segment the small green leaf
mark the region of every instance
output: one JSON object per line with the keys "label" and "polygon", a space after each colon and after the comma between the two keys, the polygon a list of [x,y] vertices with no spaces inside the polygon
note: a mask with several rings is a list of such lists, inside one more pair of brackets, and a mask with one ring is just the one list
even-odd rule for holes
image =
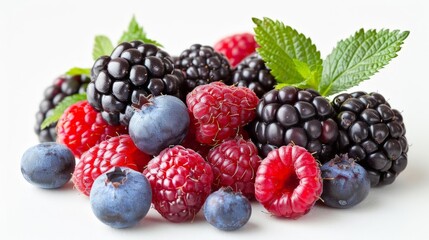
{"label": "small green leaf", "polygon": [[311,41],[311,39],[278,21],[274,21],[268,18],[260,19],[254,18],[252,19],[256,26],[254,29],[255,33],[255,39],[260,47],[256,49],[266,63],[267,67],[271,69],[271,73],[275,78],[278,84],[302,87],[309,87],[317,89],[321,78],[322,66],[322,60],[319,52]]}
{"label": "small green leaf", "polygon": [[390,62],[390,60],[396,57],[404,41],[409,36],[409,31],[400,32],[399,30],[390,31],[385,29],[380,31],[372,30],[365,31],[363,28],[352,36],[339,42],[323,63],[323,67],[322,80],[320,84],[319,91],[323,96],[328,96],[346,90],[351,87],[355,86],[361,82],[368,79]]}
{"label": "small green leaf", "polygon": [[62,100],[54,109],[53,113],[43,121],[41,125],[41,129],[43,129],[58,121],[59,120],[61,116],[68,107],[77,102],[82,101],[87,99],[87,97],[85,93],[81,93],[83,94],[75,94],[67,97]]}
{"label": "small green leaf", "polygon": [[321,71],[317,69],[315,70],[311,70],[309,66],[307,64],[296,59],[293,59],[294,64],[297,71],[303,78],[304,80],[302,84],[297,86],[297,87],[304,88],[311,88],[316,89],[318,88],[314,88],[319,84],[318,80],[320,80]]}
{"label": "small green leaf", "polygon": [[97,35],[94,40],[93,53],[93,59],[96,60],[100,57],[106,55],[110,55],[114,48],[114,47],[110,39],[106,36],[102,35]]}
{"label": "small green leaf", "polygon": [[85,75],[90,76],[90,73],[91,69],[87,68],[83,68],[76,67],[69,69],[66,73],[66,75],[72,76],[77,75]]}
{"label": "small green leaf", "polygon": [[148,38],[147,35],[144,30],[138,23],[135,18],[135,16],[133,16],[128,27],[128,30],[124,32],[119,41],[119,43],[126,42],[134,41],[135,40],[140,40],[144,42],[145,43],[150,43],[155,45],[159,47],[163,47],[161,44],[154,40]]}

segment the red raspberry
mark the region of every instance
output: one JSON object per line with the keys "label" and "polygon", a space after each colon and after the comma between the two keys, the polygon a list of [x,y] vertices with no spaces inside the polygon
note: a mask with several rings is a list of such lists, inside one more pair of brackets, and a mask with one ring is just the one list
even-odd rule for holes
{"label": "red raspberry", "polygon": [[151,185],[153,194],[152,201],[156,209],[163,217],[172,222],[182,222],[192,220],[201,208],[211,191],[211,185],[213,181],[213,174],[210,165],[197,153],[191,149],[184,148],[183,146],[179,145],[163,150],[159,155],[151,160],[143,173],[148,179]]}
{"label": "red raspberry", "polygon": [[148,155],[140,151],[134,144],[129,135],[119,135],[121,136],[112,137],[90,148],[89,150],[82,154],[81,158],[76,167],[73,174],[73,181],[77,189],[88,196],[90,192],[93,183],[96,178],[113,167],[128,167],[141,173],[149,161],[151,157]]}
{"label": "red raspberry", "polygon": [[216,145],[224,140],[232,138],[239,132],[239,128],[252,121],[256,114],[255,110],[259,100],[255,93],[248,88],[232,86],[228,86],[221,82],[214,82],[212,83],[198,86],[191,92],[187,96],[186,102],[189,110],[192,114],[196,125],[196,138],[198,142],[210,145]]}
{"label": "red raspberry", "polygon": [[272,150],[262,162],[257,171],[255,182],[255,197],[272,215],[295,219],[309,212],[319,198],[322,192],[322,181],[321,172],[315,158],[304,148],[297,145],[293,146],[289,145]]}
{"label": "red raspberry", "polygon": [[232,139],[224,142],[211,150],[208,155],[207,160],[212,167],[214,178],[212,191],[215,191],[222,187],[231,187],[235,192],[240,192],[249,199],[254,199],[254,184],[256,171],[262,159],[258,155],[258,151],[255,145],[249,140],[247,141],[241,138],[236,139]]}
{"label": "red raspberry", "polygon": [[211,146],[205,144],[199,143],[196,139],[196,125],[195,121],[190,112],[190,117],[191,121],[190,123],[188,132],[185,138],[181,144],[183,147],[192,149],[193,150],[198,153],[205,159],[207,155],[211,148]]}
{"label": "red raspberry", "polygon": [[57,141],[67,146],[73,153],[79,159],[83,153],[93,146],[110,137],[128,133],[127,127],[121,126],[110,126],[104,121],[100,113],[94,110],[92,106],[86,101],[80,101],[68,107],[62,115],[57,125]]}
{"label": "red raspberry", "polygon": [[234,67],[239,63],[246,57],[251,54],[255,52],[255,50],[258,46],[256,42],[253,34],[249,33],[241,33],[228,36],[220,40],[214,45],[214,49],[219,52],[225,55],[229,61],[231,66]]}

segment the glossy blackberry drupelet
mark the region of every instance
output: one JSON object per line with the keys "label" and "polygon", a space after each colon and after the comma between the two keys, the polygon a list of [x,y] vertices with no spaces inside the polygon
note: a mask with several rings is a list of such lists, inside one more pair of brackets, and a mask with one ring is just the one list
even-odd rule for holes
{"label": "glossy blackberry drupelet", "polygon": [[323,97],[317,92],[311,89],[305,90],[290,86],[286,86],[278,90],[272,90],[265,94],[260,100],[256,109],[256,117],[249,127],[249,131],[252,139],[258,148],[262,157],[266,157],[270,151],[281,146],[291,143],[304,147],[310,152],[314,154],[314,157],[322,161],[331,159],[335,154],[335,145],[338,134],[338,128],[334,118],[334,110],[327,99]]}
{"label": "glossy blackberry drupelet", "polygon": [[381,94],[377,93],[360,92],[338,94],[333,100],[332,104],[337,113],[336,120],[339,128],[338,145],[339,152],[344,153],[348,153],[349,157],[353,158],[368,171],[372,186],[391,184],[395,179],[399,173],[405,169],[407,165],[407,160],[408,144],[405,135],[405,127],[402,116],[399,111],[391,108],[389,104]]}
{"label": "glossy blackberry drupelet", "polygon": [[233,71],[231,79],[233,84],[249,88],[254,91],[259,98],[260,98],[267,92],[273,89],[276,82],[273,76],[271,75],[270,70],[266,67],[265,63],[262,59],[259,54],[255,53],[247,57],[241,61]]}
{"label": "glossy blackberry drupelet", "polygon": [[216,81],[222,81],[227,84],[229,80],[231,72],[230,64],[224,55],[216,51],[210,46],[204,46],[200,44],[193,44],[191,47],[183,51],[175,61],[175,68],[181,69],[185,77],[187,92],[191,92],[196,86],[207,84]]}
{"label": "glossy blackberry drupelet", "polygon": [[128,125],[134,110],[132,106],[134,103],[138,105],[140,96],[145,96],[172,95],[184,100],[186,93],[184,91],[184,78],[181,71],[174,68],[173,60],[168,53],[151,44],[146,44],[139,41],[134,41],[130,42],[124,42],[120,44],[115,48],[110,56],[103,56],[96,60],[92,68],[91,75],[91,80],[87,90],[87,95],[89,103],[98,111],[100,111],[104,119],[111,125]]}
{"label": "glossy blackberry drupelet", "polygon": [[75,76],[62,75],[54,80],[53,84],[46,88],[43,95],[43,99],[40,103],[38,112],[36,114],[36,120],[34,128],[35,133],[37,134],[40,142],[52,142],[56,141],[57,136],[56,131],[56,123],[52,124],[48,127],[42,130],[41,125],[44,120],[53,113],[53,109],[66,97],[75,94],[80,93],[84,93],[90,80],[89,76],[83,75],[73,75]]}

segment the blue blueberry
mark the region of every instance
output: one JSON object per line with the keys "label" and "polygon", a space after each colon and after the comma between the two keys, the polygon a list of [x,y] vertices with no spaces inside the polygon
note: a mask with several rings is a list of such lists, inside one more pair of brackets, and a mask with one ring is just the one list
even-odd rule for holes
{"label": "blue blueberry", "polygon": [[22,174],[27,181],[42,188],[51,189],[58,188],[66,184],[71,179],[75,166],[75,158],[73,154],[66,146],[53,142],[45,142],[37,145],[33,146],[26,150],[21,159],[21,170]]}
{"label": "blue blueberry", "polygon": [[127,228],[135,225],[146,216],[151,206],[152,194],[150,183],[145,176],[141,173],[126,167],[115,167],[96,178],[90,192],[90,203],[94,214],[100,221],[113,228]]}
{"label": "blue blueberry", "polygon": [[157,155],[164,149],[172,145],[180,144],[186,135],[189,127],[190,121],[189,114],[186,106],[179,98],[168,95],[162,95],[152,98],[150,102],[143,105],[140,110],[137,110],[133,115],[130,121],[129,128],[129,134],[133,141],[140,150],[151,155]]}
{"label": "blue blueberry", "polygon": [[210,194],[206,200],[204,206],[204,215],[207,221],[212,225],[217,228],[221,230],[228,231],[236,230],[240,228],[246,224],[250,218],[251,214],[251,205],[248,199],[239,193],[233,192],[231,188],[222,188]]}
{"label": "blue blueberry", "polygon": [[370,188],[370,180],[366,170],[356,162],[353,158],[349,158],[346,154],[336,157],[322,165],[321,169],[323,181],[323,191],[321,197],[324,204],[331,207],[344,209],[352,207],[363,201],[368,195]]}

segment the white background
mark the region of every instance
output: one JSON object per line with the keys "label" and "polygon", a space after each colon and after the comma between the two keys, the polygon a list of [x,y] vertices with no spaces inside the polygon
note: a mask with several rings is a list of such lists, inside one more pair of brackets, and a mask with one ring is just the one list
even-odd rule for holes
{"label": "white background", "polygon": [[[429,9],[425,1],[371,1],[361,0],[350,3],[343,1],[248,1],[142,1],[47,1],[1,0],[0,5],[0,75],[1,133],[0,142],[1,179],[0,204],[0,239],[213,239],[406,239],[427,239],[429,232],[427,224],[429,193],[428,181],[429,161],[427,152],[428,132],[427,125],[429,49]],[[149,35],[164,44],[166,50],[175,56],[194,43],[213,44],[222,37],[236,32],[253,31],[252,17],[268,17],[279,20],[312,38],[324,58],[332,49],[338,40],[348,37],[361,27],[367,28],[411,30],[410,34],[397,58],[368,81],[352,90],[378,91],[388,99],[393,107],[402,111],[407,129],[407,136],[410,146],[408,167],[392,185],[373,189],[366,200],[354,208],[346,210],[335,210],[318,205],[308,214],[297,220],[280,219],[272,217],[257,203],[253,203],[253,214],[248,224],[237,232],[221,232],[205,222],[200,213],[192,223],[173,224],[162,219],[155,210],[151,209],[147,217],[135,228],[123,230],[111,229],[97,220],[91,211],[88,199],[70,185],[58,190],[42,190],[27,183],[20,174],[20,158],[27,148],[38,143],[33,131],[34,119],[44,88],[50,84],[56,76],[74,66],[91,67],[92,63],[91,55],[93,39],[96,34],[106,34],[115,42],[125,29],[133,13]]]}

